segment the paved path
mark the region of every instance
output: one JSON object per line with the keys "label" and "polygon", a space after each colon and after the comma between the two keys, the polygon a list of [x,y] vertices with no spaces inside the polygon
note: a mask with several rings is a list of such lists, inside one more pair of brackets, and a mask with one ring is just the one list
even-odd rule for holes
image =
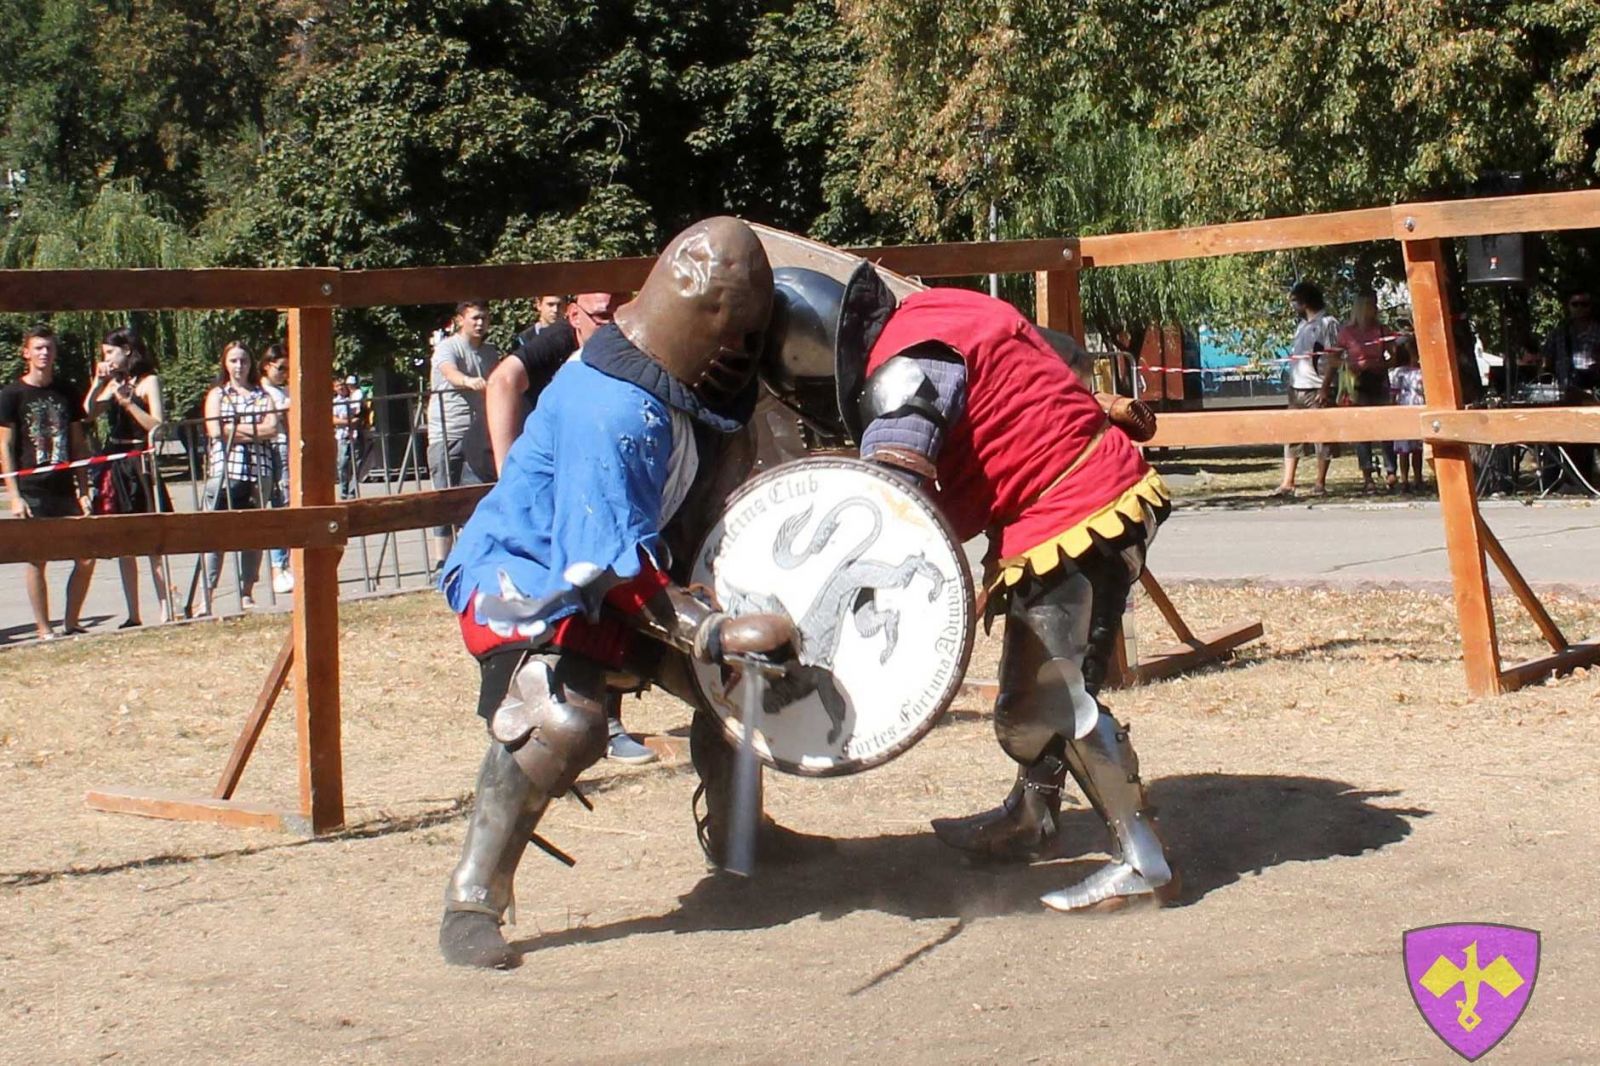
{"label": "paved path", "polygon": [[[1151,554],[1151,570],[1165,583],[1194,580],[1383,585],[1448,588],[1449,571],[1438,502],[1423,502],[1254,507],[1184,506],[1163,528]],[[1525,504],[1512,501],[1484,501],[1483,514],[1527,579],[1535,585],[1576,587],[1600,596],[1600,504],[1584,501]],[[413,531],[390,538],[373,537],[348,549],[341,568],[341,588],[347,595],[426,584],[422,533]],[[33,632],[20,565],[0,566],[0,647],[31,638]],[[113,628],[126,618],[116,564],[104,560],[98,565],[85,613],[86,624],[95,631]],[[49,566],[54,620],[59,624],[69,563]],[[238,612],[238,601],[230,555],[217,603],[222,614]],[[186,593],[194,571],[194,557],[174,557],[170,564],[177,583]],[[147,567],[140,565],[146,619],[156,618]],[[262,579],[255,596],[263,609],[274,609],[269,580]],[[192,496],[186,485],[173,488],[181,509],[190,509]],[[968,548],[974,559],[981,558],[981,545]],[[367,485],[363,492],[382,492],[382,486]],[[276,597],[279,610],[287,605],[287,597]],[[1494,582],[1504,585],[1491,566]]]}
{"label": "paved path", "polygon": [[[1151,553],[1151,568],[1163,580],[1263,580],[1292,583],[1447,585],[1451,577],[1438,502],[1330,504],[1242,509],[1182,508],[1163,527]],[[1551,502],[1528,505],[1513,501],[1483,501],[1480,506],[1486,522],[1526,579],[1536,586],[1586,586],[1600,595],[1600,504],[1589,502]],[[1492,582],[1503,588],[1505,584],[1491,563]]]}

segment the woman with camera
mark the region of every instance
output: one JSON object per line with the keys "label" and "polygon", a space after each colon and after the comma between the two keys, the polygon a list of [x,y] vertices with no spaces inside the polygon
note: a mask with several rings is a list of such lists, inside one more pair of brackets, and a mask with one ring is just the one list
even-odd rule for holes
{"label": "woman with camera", "polygon": [[[101,345],[101,357],[84,400],[85,412],[92,421],[104,415],[107,421],[100,455],[146,449],[159,440],[164,419],[164,403],[155,360],[132,330],[118,329],[106,334]],[[92,513],[98,515],[131,514],[173,511],[171,500],[159,480],[153,451],[96,467],[93,485]],[[121,629],[142,625],[137,560],[130,556],[118,559],[128,616]],[[172,620],[168,589],[161,556],[152,555],[147,559],[163,622]]]}

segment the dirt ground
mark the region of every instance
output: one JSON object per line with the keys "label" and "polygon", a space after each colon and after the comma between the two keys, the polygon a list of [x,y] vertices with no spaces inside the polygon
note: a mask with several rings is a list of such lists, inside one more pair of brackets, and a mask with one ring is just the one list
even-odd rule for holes
{"label": "dirt ground", "polygon": [[[0,1062],[384,1062],[1454,1062],[1423,1024],[1407,993],[1399,947],[1404,929],[1447,921],[1498,921],[1542,930],[1544,955],[1527,1015],[1487,1061],[1556,1063],[1600,1061],[1600,948],[1593,897],[1600,670],[1485,702],[1465,696],[1449,601],[1408,591],[1368,594],[1178,586],[1172,593],[1196,629],[1261,617],[1267,636],[1222,667],[1111,696],[1132,730],[1186,890],[1179,907],[1088,919],[1044,911],[1036,896],[1088,872],[1104,839],[1084,808],[1069,814],[1062,858],[1025,867],[973,868],[934,841],[926,820],[988,806],[1012,776],[980,707],[961,707],[904,758],[867,774],[821,782],[769,776],[770,812],[813,840],[748,883],[708,876],[692,837],[687,766],[597,767],[587,777],[596,812],[561,803],[543,831],[580,861],[572,871],[531,852],[519,878],[521,969],[488,975],[443,967],[434,944],[443,881],[456,856],[483,734],[471,711],[476,680],[446,612],[429,594],[345,607],[343,615],[345,766],[351,830],[319,841],[87,812],[85,788],[125,784],[208,793],[284,629],[281,617],[194,625],[10,651],[0,656]],[[289,806],[294,797],[292,712],[272,721],[239,796]],[[680,705],[650,697],[625,708],[632,728],[663,733],[687,723]],[[1503,604],[1508,660],[1537,654],[1536,634]],[[1552,608],[1569,632],[1600,633],[1600,608],[1558,601]],[[982,642],[970,676],[994,676],[995,642]],[[1141,607],[1139,635],[1156,644],[1161,623]]]}

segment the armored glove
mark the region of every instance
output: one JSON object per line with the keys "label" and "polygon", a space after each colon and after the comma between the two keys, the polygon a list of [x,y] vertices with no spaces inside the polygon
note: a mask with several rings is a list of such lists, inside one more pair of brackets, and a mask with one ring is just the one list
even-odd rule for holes
{"label": "armored glove", "polygon": [[716,613],[706,618],[695,633],[693,653],[696,658],[709,663],[724,664],[729,657],[756,658],[779,662],[794,658],[796,630],[791,620],[780,614],[750,614],[734,617]]}
{"label": "armored glove", "polygon": [[1123,430],[1131,440],[1141,443],[1149,440],[1155,435],[1157,424],[1155,412],[1142,401],[1125,397],[1105,394],[1096,394],[1096,398],[1112,424]]}

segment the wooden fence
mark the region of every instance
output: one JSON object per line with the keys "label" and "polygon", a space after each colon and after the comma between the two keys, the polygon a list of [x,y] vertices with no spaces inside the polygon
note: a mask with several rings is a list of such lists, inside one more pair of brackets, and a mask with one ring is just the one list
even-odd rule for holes
{"label": "wooden fence", "polygon": [[[638,288],[653,261],[635,258],[610,261],[352,271],[317,268],[270,270],[98,270],[0,271],[0,311],[278,309],[287,311],[291,374],[289,508],[279,510],[126,516],[0,523],[0,563],[245,548],[290,547],[296,587],[291,631],[212,796],[203,798],[130,792],[91,792],[91,806],[148,815],[325,832],[344,824],[340,715],[337,565],[349,537],[463,521],[485,489],[479,487],[334,503],[335,443],[330,419],[334,308],[451,303],[467,295],[510,299],[549,291],[626,291]],[[1526,441],[1600,441],[1600,409],[1462,412],[1440,240],[1451,236],[1600,227],[1600,191],[1401,206],[1179,230],[1099,237],[857,249],[859,253],[903,274],[925,277],[1033,272],[1037,283],[1036,317],[1042,324],[1083,336],[1079,271],[1166,260],[1381,240],[1402,242],[1429,407],[1163,415],[1155,446],[1191,446],[1422,438],[1432,441],[1469,689],[1488,695],[1600,659],[1600,643],[1569,644],[1485,526],[1475,501],[1469,444]],[[239,802],[231,798],[268,713],[290,675],[294,678],[300,788],[299,812],[285,812]],[[1504,669],[1499,659],[1485,557],[1493,558],[1552,646],[1552,656]],[[1258,625],[1204,638],[1191,634],[1152,579],[1145,585],[1188,649],[1134,668],[1143,676],[1169,672],[1260,631]]]}

